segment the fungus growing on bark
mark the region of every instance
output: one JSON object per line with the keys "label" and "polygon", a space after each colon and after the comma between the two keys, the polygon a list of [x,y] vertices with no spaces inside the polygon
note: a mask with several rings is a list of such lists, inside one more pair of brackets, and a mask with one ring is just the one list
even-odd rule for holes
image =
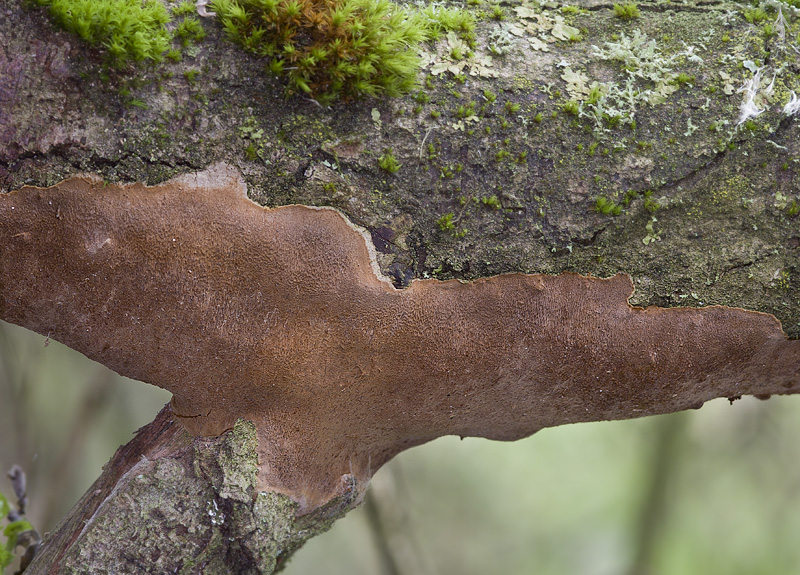
{"label": "fungus growing on bark", "polygon": [[220,435],[240,417],[254,421],[259,433],[260,487],[292,496],[304,513],[320,506],[353,484],[362,489],[378,467],[402,450],[448,434],[514,441],[549,426],[574,422],[630,418],[696,407],[715,397],[793,393],[800,391],[800,341],[788,340],[774,316],[727,307],[644,309],[627,304],[634,288],[627,274],[604,279],[568,273],[556,276],[509,274],[469,282],[418,280],[400,291],[379,273],[370,239],[333,209],[294,206],[266,209],[250,201],[236,171],[220,166],[149,188],[141,184],[105,186],[97,177],[74,177],[48,189],[26,187],[0,197],[0,318],[56,339],[122,374],[171,390],[174,413],[192,435]]}

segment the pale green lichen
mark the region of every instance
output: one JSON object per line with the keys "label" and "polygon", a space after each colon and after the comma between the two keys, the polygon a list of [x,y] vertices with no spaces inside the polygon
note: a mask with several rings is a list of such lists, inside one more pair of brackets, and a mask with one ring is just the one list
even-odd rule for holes
{"label": "pale green lichen", "polygon": [[561,77],[566,83],[571,100],[565,105],[568,112],[573,113],[577,110],[577,115],[590,121],[596,134],[602,136],[618,125],[633,125],[637,108],[661,104],[684,84],[688,83],[689,75],[672,70],[680,58],[702,61],[691,46],[668,56],[662,53],[655,41],[636,28],[631,36],[621,33],[617,41],[606,41],[602,48],[592,45],[594,57],[610,62],[617,62],[622,65],[625,76],[618,81],[593,81],[583,72],[573,70],[571,65],[564,60],[558,64],[563,70]]}

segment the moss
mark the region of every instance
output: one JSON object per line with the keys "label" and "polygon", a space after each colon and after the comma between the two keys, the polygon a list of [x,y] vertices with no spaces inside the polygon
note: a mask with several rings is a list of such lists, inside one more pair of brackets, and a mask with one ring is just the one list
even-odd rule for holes
{"label": "moss", "polygon": [[391,149],[386,149],[383,154],[378,160],[380,168],[388,172],[393,174],[397,172],[401,167]]}
{"label": "moss", "polygon": [[183,0],[177,5],[172,7],[171,12],[172,10],[173,15],[180,17],[181,16],[190,16],[195,14],[197,9],[195,3],[190,0]]}
{"label": "moss", "polygon": [[455,114],[457,118],[462,119],[475,115],[475,102],[471,101],[466,105],[460,105],[456,110]]}
{"label": "moss", "polygon": [[693,76],[683,72],[681,72],[669,80],[669,83],[673,85],[682,85],[689,84],[695,81],[695,76]]}
{"label": "moss", "polygon": [[183,58],[180,50],[171,49],[165,54],[166,58],[174,62],[180,62]]}
{"label": "moss", "polygon": [[599,196],[596,200],[594,208],[596,212],[606,215],[612,215],[616,216],[622,214],[622,206],[618,205],[612,200],[604,196]]}
{"label": "moss", "polygon": [[494,5],[489,14],[489,18],[499,21],[505,20],[505,13],[501,6],[497,5]]}
{"label": "moss", "polygon": [[120,67],[129,62],[147,60],[155,62],[161,62],[169,48],[171,36],[165,25],[170,21],[170,17],[164,5],[158,0],[32,0],[37,4],[47,7],[50,15],[57,25],[77,35],[91,46],[102,47],[105,51],[110,64]]}
{"label": "moss", "polygon": [[192,84],[195,83],[200,74],[200,71],[196,69],[190,69],[185,71],[184,72],[184,76],[188,83]]}
{"label": "moss", "polygon": [[766,11],[759,7],[748,9],[744,11],[744,16],[747,21],[751,23],[759,23],[769,18],[769,16]]}
{"label": "moss", "polygon": [[614,16],[624,21],[630,21],[640,17],[640,12],[637,5],[634,3],[628,3],[624,4],[614,4],[613,7]]}
{"label": "moss", "polygon": [[562,110],[566,113],[573,116],[578,117],[580,109],[577,101],[573,100],[569,100],[562,106]]}
{"label": "moss", "polygon": [[502,205],[500,201],[496,195],[481,198],[481,203],[485,206],[490,208],[494,210],[498,210],[502,209]]}
{"label": "moss", "polygon": [[446,8],[439,6],[429,6],[422,11],[428,22],[428,36],[433,39],[437,38],[443,33],[449,31],[459,32],[464,37],[474,32],[476,23],[473,15],[468,12],[455,8]]}
{"label": "moss", "polygon": [[206,35],[206,32],[198,19],[194,17],[185,17],[177,26],[175,30],[175,36],[180,39],[183,46],[187,46],[192,42],[198,42],[204,39]]}
{"label": "moss", "polygon": [[[417,84],[417,74],[420,64],[419,43],[438,36],[443,30],[453,30],[468,38],[474,29],[474,17],[460,10],[431,7],[421,12],[401,7],[387,0],[238,0],[214,0],[212,8],[216,13],[228,39],[254,55],[267,59],[269,71],[285,80],[289,94],[305,94],[326,105],[336,100],[367,96],[400,96],[413,90]],[[465,57],[465,52],[454,56]]]}
{"label": "moss", "polygon": [[449,212],[441,216],[437,221],[437,225],[441,231],[455,231],[455,225],[453,221],[456,214]]}

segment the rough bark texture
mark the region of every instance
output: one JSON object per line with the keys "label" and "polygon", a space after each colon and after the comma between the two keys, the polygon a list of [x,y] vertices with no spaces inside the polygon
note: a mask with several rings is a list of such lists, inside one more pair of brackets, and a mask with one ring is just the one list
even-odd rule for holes
{"label": "rough bark texture", "polygon": [[[431,47],[420,93],[401,99],[347,103],[325,110],[303,98],[283,99],[283,86],[263,73],[263,64],[224,41],[215,21],[203,21],[209,36],[179,63],[110,72],[102,68],[102,57],[69,34],[56,30],[43,12],[10,0],[0,7],[0,193],[28,185],[47,186],[76,173],[96,173],[111,181],[139,181],[151,184],[222,161],[239,166],[253,198],[266,206],[294,203],[334,206],[372,233],[383,271],[399,285],[424,277],[471,279],[508,272],[574,272],[604,276],[627,271],[636,281],[632,304],[668,306],[722,304],[775,314],[790,337],[800,337],[800,210],[800,126],[780,110],[800,88],[796,47],[799,19],[784,5],[785,34],[765,34],[764,23],[777,21],[775,10],[762,23],[745,20],[743,6],[722,2],[641,4],[639,17],[629,22],[615,17],[610,4],[582,1],[582,13],[563,13],[555,3],[537,10],[538,19],[524,17],[519,4],[505,4],[506,21],[480,20],[475,55],[459,77],[441,67],[454,65],[447,39]],[[212,442],[192,441],[162,416],[118,454],[95,486],[47,543],[31,572],[228,572],[246,563],[250,571],[268,573],[305,539],[323,530],[354,501],[347,501],[322,515],[296,521],[292,504],[281,496],[251,493],[255,449],[244,425]],[[754,105],[766,111],[735,129],[746,93],[735,92],[763,65],[762,82],[755,88]],[[624,111],[616,126],[590,105],[593,80],[610,95],[606,107]],[[473,65],[494,41],[510,48],[489,67]],[[635,111],[623,102],[628,81],[653,93],[636,100]],[[558,40],[558,17],[581,31],[577,42]],[[379,168],[378,158],[390,148],[401,168],[393,174]],[[624,208],[618,216],[595,209],[601,196]],[[637,30],[648,38],[624,54]],[[232,471],[224,473],[219,452],[226,452]],[[578,117],[569,112],[571,100],[582,106]],[[132,539],[143,546],[129,560]],[[168,500],[163,495],[168,488],[182,496]]]}
{"label": "rough bark texture", "polygon": [[258,574],[275,572],[308,539],[325,531],[353,505],[353,498],[343,497],[316,511],[300,518],[295,517],[297,505],[286,496],[256,491],[257,462],[255,429],[252,423],[240,420],[232,430],[215,439],[194,439],[174,420],[170,407],[166,406],[151,424],[141,429],[132,441],[118,450],[100,477],[46,541],[27,573],[37,574],[74,573],[229,573]]}

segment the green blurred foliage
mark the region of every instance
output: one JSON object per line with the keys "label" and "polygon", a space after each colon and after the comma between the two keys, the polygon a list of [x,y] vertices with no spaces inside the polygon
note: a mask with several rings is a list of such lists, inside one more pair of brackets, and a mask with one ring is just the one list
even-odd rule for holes
{"label": "green blurred foliage", "polygon": [[19,464],[27,474],[27,490],[30,499],[26,516],[43,533],[52,529],[99,475],[102,467],[118,447],[131,439],[135,430],[149,422],[170,398],[170,394],[158,388],[123,378],[68,348],[34,333],[0,321],[0,490],[8,495],[12,490],[5,474],[14,463]]}

